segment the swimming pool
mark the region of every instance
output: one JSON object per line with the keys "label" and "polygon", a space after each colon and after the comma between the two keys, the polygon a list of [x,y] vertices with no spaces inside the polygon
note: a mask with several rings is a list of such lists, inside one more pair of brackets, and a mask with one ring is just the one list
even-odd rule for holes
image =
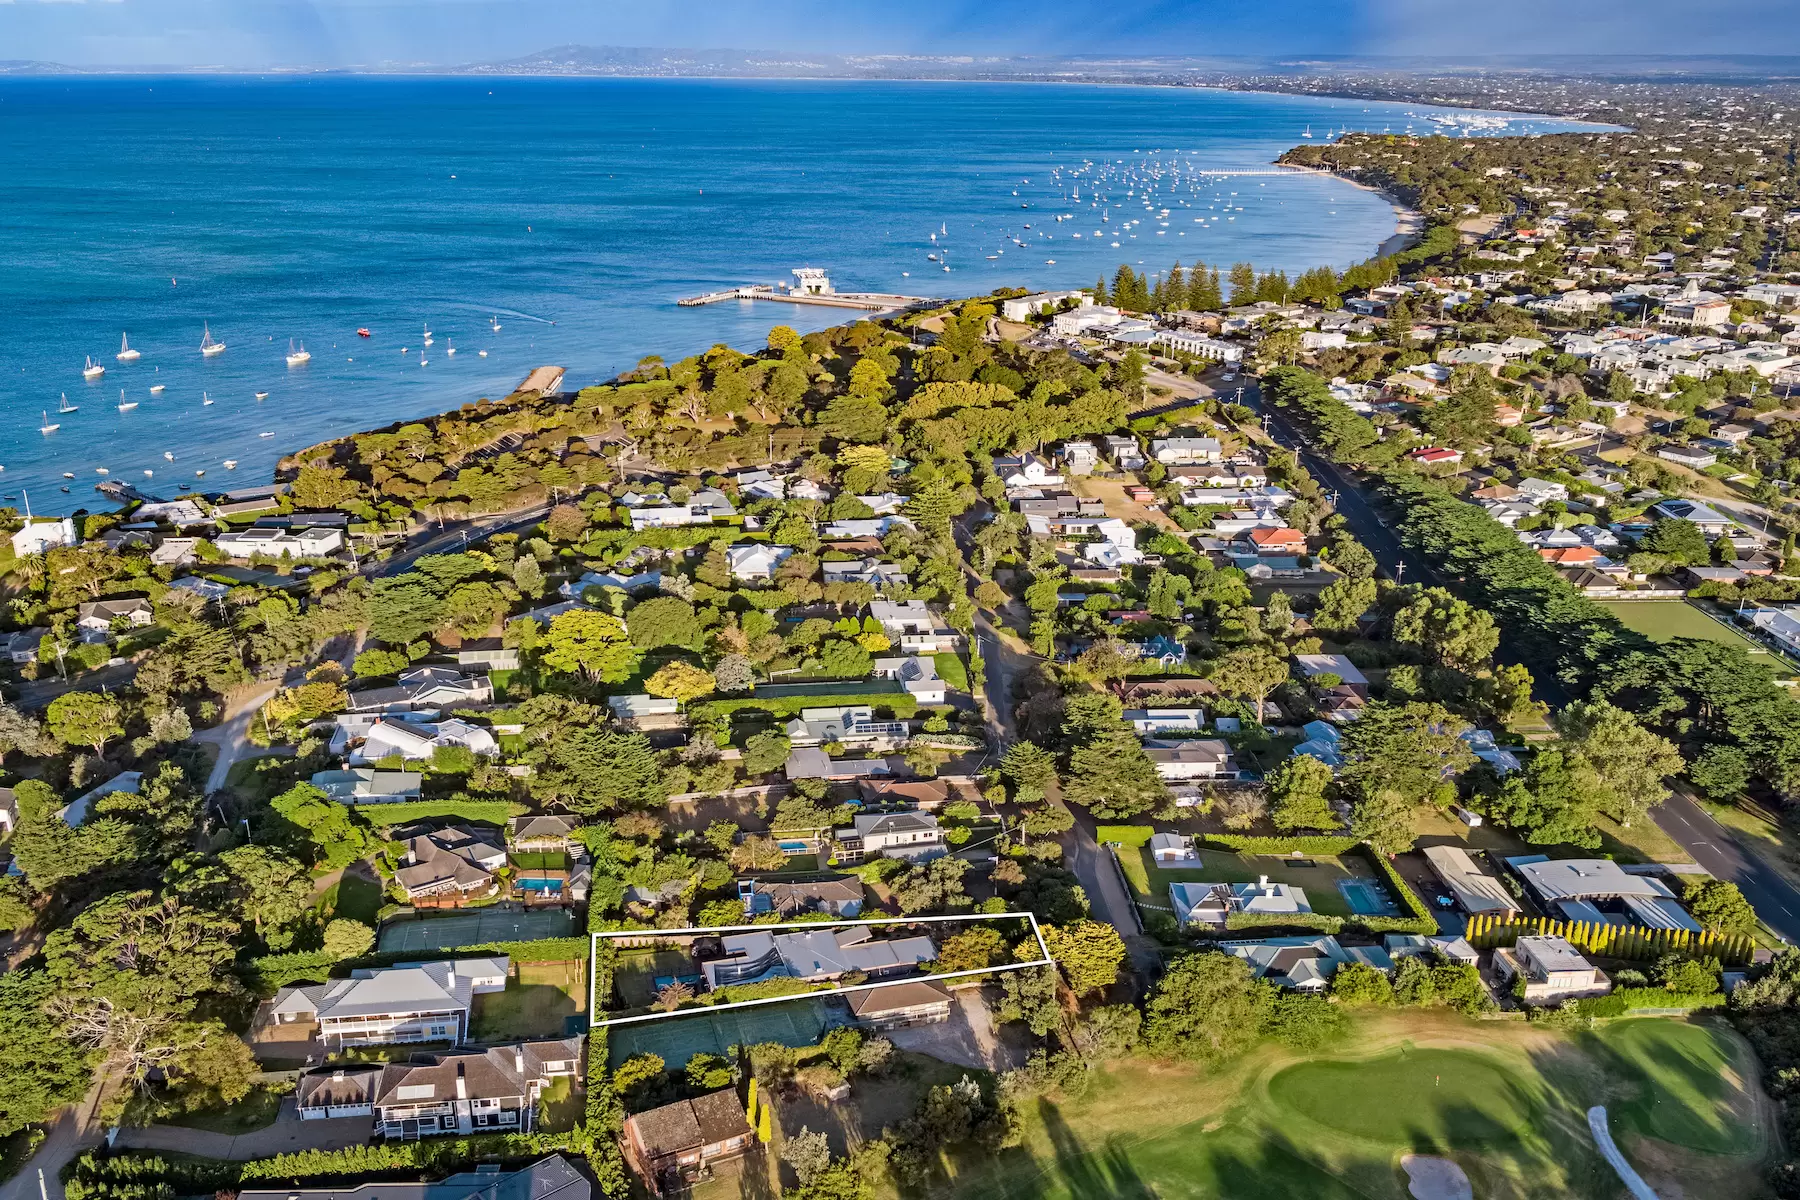
{"label": "swimming pool", "polygon": [[1372,880],[1357,878],[1338,880],[1338,888],[1355,915],[1397,915],[1398,910],[1388,899],[1379,884]]}

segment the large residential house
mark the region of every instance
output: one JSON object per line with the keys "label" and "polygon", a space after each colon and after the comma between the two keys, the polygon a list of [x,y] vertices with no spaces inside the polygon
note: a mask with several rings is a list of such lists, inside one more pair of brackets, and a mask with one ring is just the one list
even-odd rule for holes
{"label": "large residential house", "polygon": [[400,714],[470,707],[490,703],[493,695],[491,680],[487,675],[465,676],[455,669],[443,667],[420,667],[401,672],[395,685],[360,690],[348,694],[348,711],[355,713],[375,713]]}
{"label": "large residential house", "polygon": [[55,548],[78,545],[80,539],[76,532],[72,517],[42,518],[28,520],[24,526],[12,534],[10,539],[16,558],[23,558]]}
{"label": "large residential house", "polygon": [[1240,913],[1259,915],[1312,913],[1304,889],[1270,881],[1263,875],[1256,883],[1174,883],[1169,886],[1172,908],[1182,927],[1197,926],[1224,927],[1230,915]]}
{"label": "large residential house", "polygon": [[621,1140],[626,1161],[653,1196],[686,1192],[686,1184],[706,1174],[712,1163],[737,1158],[748,1151],[756,1139],[736,1090],[727,1089],[687,1100],[683,1100],[628,1117],[624,1124]]}
{"label": "large residential house", "polygon": [[1682,906],[1668,886],[1653,877],[1630,874],[1608,859],[1570,859],[1552,860],[1540,855],[1507,858],[1507,865],[1516,872],[1542,911],[1566,920],[1605,923],[1622,921],[1651,929],[1684,930],[1698,934],[1703,929]]}
{"label": "large residential house", "polygon": [[288,528],[255,526],[250,528],[218,534],[213,540],[218,550],[231,557],[247,559],[257,555],[279,558],[324,557],[341,550],[345,544],[345,533],[341,529],[313,527]]}
{"label": "large residential house", "polygon": [[927,657],[914,656],[875,659],[871,673],[873,677],[898,680],[909,694],[920,704],[943,704],[946,697],[946,683],[938,676],[934,659]]}
{"label": "large residential house", "polygon": [[814,708],[802,709],[799,716],[788,721],[784,729],[793,747],[815,747],[830,743],[867,748],[897,746],[908,738],[907,722],[875,720],[870,706],[843,706],[832,708]]}
{"label": "large residential house", "polygon": [[438,1182],[369,1182],[303,1189],[292,1186],[236,1192],[240,1200],[590,1200],[593,1189],[587,1178],[561,1156],[553,1154],[527,1167],[507,1172],[489,1167],[450,1176]]}
{"label": "large residential house", "polygon": [[[430,759],[439,747],[458,746],[471,750],[479,756],[490,757],[498,753],[498,741],[487,728],[459,719],[454,719],[433,724],[421,724],[389,717],[379,716],[360,731],[364,743],[352,754],[352,762],[360,764],[374,763],[391,756],[414,761]],[[340,732],[349,733],[342,717],[339,723]]]}
{"label": "large residential house", "polygon": [[872,558],[863,558],[850,561],[825,562],[821,565],[825,583],[865,583],[875,588],[878,594],[891,587],[903,587],[909,584],[909,576],[898,567]]}
{"label": "large residential house", "polygon": [[1467,851],[1459,846],[1427,846],[1422,853],[1433,872],[1450,892],[1460,908],[1467,914],[1512,914],[1521,911],[1520,905],[1497,878],[1481,870]]}
{"label": "large residential house", "polygon": [[1145,742],[1145,752],[1161,777],[1168,782],[1201,779],[1237,779],[1238,769],[1230,746],[1224,739],[1150,740]]}
{"label": "large residential house", "polygon": [[468,1039],[473,995],[504,991],[511,964],[506,955],[355,969],[350,978],[281,988],[271,1003],[271,1019],[280,1024],[317,1023],[319,1041],[328,1047],[426,1042],[460,1044]]}
{"label": "large residential house", "polygon": [[1219,942],[1218,949],[1248,961],[1254,976],[1297,991],[1322,992],[1339,968],[1352,962],[1362,962],[1385,971],[1392,969],[1392,962],[1385,950],[1375,947],[1343,947],[1334,936],[1309,936]]}
{"label": "large residential house", "polygon": [[345,804],[371,804],[394,803],[419,799],[423,778],[420,772],[379,770],[371,767],[354,767],[340,770],[319,771],[310,777],[310,782],[333,800]]}
{"label": "large residential house", "polygon": [[99,643],[108,640],[116,626],[122,625],[131,628],[142,628],[153,624],[153,612],[151,602],[145,597],[127,597],[84,602],[78,606],[76,626],[79,632],[78,639],[84,643]]}
{"label": "large residential house", "polygon": [[373,1106],[376,1131],[386,1138],[405,1140],[451,1134],[465,1136],[489,1132],[529,1133],[535,1129],[539,1095],[555,1079],[579,1076],[583,1039],[577,1038],[494,1046],[483,1051],[418,1056],[408,1063],[389,1063],[383,1068]]}
{"label": "large residential house", "polygon": [[866,814],[855,817],[852,826],[835,830],[839,860],[849,862],[879,857],[892,857],[914,862],[928,861],[948,853],[943,833],[935,816],[925,813],[904,811],[884,814]]}
{"label": "large residential house", "polygon": [[726,552],[727,563],[733,578],[742,581],[766,581],[772,579],[776,568],[795,552],[793,548],[762,543],[747,543],[729,547]]}
{"label": "large residential house", "polygon": [[789,918],[804,914],[821,913],[840,918],[853,919],[859,916],[864,902],[864,887],[860,880],[852,876],[807,882],[787,882],[763,880],[739,880],[739,894],[744,901],[747,918],[773,912]]}
{"label": "large residential house", "polygon": [[507,865],[507,852],[497,833],[473,826],[452,826],[441,830],[412,832],[401,836],[406,850],[405,864],[395,872],[395,881],[413,901],[429,897],[466,897],[486,892],[494,886],[496,873]]}
{"label": "large residential house", "polygon": [[1528,936],[1519,938],[1513,947],[1495,949],[1494,970],[1503,982],[1522,977],[1525,982],[1523,999],[1530,1004],[1556,1004],[1568,1000],[1608,994],[1613,986],[1610,979],[1590,962],[1566,939],[1556,936]]}
{"label": "large residential house", "polygon": [[337,1064],[302,1073],[296,1088],[297,1109],[302,1120],[373,1116],[375,1133],[403,1140],[446,1134],[467,1135],[486,1132],[531,1132],[535,1127],[539,1093],[556,1078],[573,1078],[579,1073],[582,1038],[500,1045],[480,1051],[420,1055],[405,1063]]}
{"label": "large residential house", "polygon": [[789,977],[808,982],[829,982],[854,972],[871,980],[912,972],[921,963],[937,959],[939,950],[930,937],[877,938],[866,925],[835,929],[809,929],[792,932],[753,931],[719,937],[721,956],[702,960],[699,964],[709,989]]}
{"label": "large residential house", "polygon": [[1084,291],[1057,291],[1034,293],[1004,300],[1001,305],[1002,317],[1009,322],[1023,323],[1033,315],[1048,314],[1068,303],[1075,311],[1092,306],[1094,302],[1092,295]]}
{"label": "large residential house", "polygon": [[1217,463],[1223,460],[1222,445],[1218,438],[1202,437],[1198,438],[1180,437],[1153,440],[1151,444],[1151,456],[1165,465],[1205,463]]}

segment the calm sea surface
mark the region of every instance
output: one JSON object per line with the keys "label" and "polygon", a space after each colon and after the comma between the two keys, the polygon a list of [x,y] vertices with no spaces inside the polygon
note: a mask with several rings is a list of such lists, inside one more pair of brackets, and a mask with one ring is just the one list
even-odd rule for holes
{"label": "calm sea surface", "polygon": [[[104,79],[0,79],[0,492],[10,501],[28,487],[36,512],[100,506],[98,469],[156,493],[259,485],[282,453],[337,435],[507,392],[535,364],[565,365],[570,386],[603,380],[650,352],[674,358],[722,342],[753,349],[778,322],[809,330],[848,319],[835,311],[746,301],[683,310],[676,298],[744,282],[774,282],[801,264],[827,268],[839,289],[959,296],[1002,286],[1088,285],[1123,261],[1156,272],[1178,260],[1297,269],[1361,260],[1394,231],[1393,211],[1380,197],[1319,175],[1214,180],[1202,171],[1263,166],[1291,144],[1341,128],[1433,132],[1423,107],[1188,90],[1010,85],[487,79]],[[1568,123],[1515,117],[1511,132],[1569,129]],[[204,327],[228,349],[213,358],[198,353]],[[290,338],[313,353],[306,366],[286,366]],[[116,362],[123,333],[142,358]],[[107,371],[84,381],[87,355]],[[56,415],[63,393],[80,411]]]}

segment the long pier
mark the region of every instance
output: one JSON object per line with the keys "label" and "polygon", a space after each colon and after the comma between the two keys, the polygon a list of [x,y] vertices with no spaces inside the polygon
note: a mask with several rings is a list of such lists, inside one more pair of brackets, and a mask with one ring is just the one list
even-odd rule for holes
{"label": "long pier", "polygon": [[934,304],[934,300],[924,297],[875,293],[818,293],[799,290],[784,290],[768,285],[746,285],[735,288],[678,299],[678,306],[693,307],[736,300],[768,301],[865,311],[890,311]]}

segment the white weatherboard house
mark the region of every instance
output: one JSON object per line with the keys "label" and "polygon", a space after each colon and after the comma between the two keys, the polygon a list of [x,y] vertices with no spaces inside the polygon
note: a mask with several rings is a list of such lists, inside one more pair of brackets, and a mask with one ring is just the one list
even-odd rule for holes
{"label": "white weatherboard house", "polygon": [[424,963],[406,963],[384,968],[354,970],[349,979],[281,988],[272,1002],[272,1018],[279,1023],[317,1022],[319,1042],[331,1047],[441,1041],[459,1044],[467,1039],[473,995],[503,991],[511,965],[506,955]]}
{"label": "white weatherboard house", "polygon": [[1300,914],[1312,911],[1304,889],[1270,881],[1264,876],[1254,883],[1225,883],[1179,882],[1170,885],[1171,904],[1179,922],[1185,927],[1192,924],[1223,925],[1231,913],[1268,914]]}
{"label": "white weatherboard house", "polygon": [[11,535],[11,543],[16,557],[25,557],[55,548],[76,545],[79,540],[71,517],[32,520]]}

